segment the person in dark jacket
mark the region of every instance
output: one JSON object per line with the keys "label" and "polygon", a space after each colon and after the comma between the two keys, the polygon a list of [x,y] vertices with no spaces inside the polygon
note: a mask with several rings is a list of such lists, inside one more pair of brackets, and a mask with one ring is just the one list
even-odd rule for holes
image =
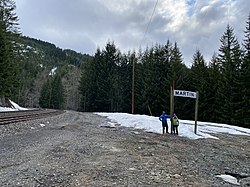
{"label": "person in dark jacket", "polygon": [[163,110],[161,117],[160,115],[159,119],[162,123],[162,131],[164,135],[165,133],[165,129],[167,134],[168,132],[168,127],[167,118],[168,118],[172,117],[170,115],[166,115],[166,114]]}

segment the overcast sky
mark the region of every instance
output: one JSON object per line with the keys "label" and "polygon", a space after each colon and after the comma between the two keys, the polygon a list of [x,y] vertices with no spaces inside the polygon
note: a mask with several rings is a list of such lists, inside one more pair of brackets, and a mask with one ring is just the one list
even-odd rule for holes
{"label": "overcast sky", "polygon": [[244,31],[246,26],[246,22],[250,12],[250,0],[158,0],[152,21],[147,30],[147,26],[149,22],[157,0],[15,0],[17,8],[16,12],[19,19],[20,28],[23,35],[49,42],[63,49],[71,49],[75,51],[92,55],[96,52],[97,47],[103,49],[108,41],[114,41],[115,45],[123,52],[127,52],[130,50],[138,51],[140,45],[144,50],[146,45],[151,46],[157,43],[165,44],[168,39],[173,43],[176,41],[182,53],[185,64],[190,65],[192,61],[192,56],[198,48],[207,60],[211,58],[214,52],[217,52],[220,46],[220,39],[225,31],[227,24],[234,28],[234,32],[240,43],[244,37]]}

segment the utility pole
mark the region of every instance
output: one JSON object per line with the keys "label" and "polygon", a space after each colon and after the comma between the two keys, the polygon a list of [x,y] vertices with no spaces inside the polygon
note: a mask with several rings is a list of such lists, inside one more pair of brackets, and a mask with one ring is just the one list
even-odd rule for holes
{"label": "utility pole", "polygon": [[173,80],[173,84],[170,88],[170,117],[171,115],[170,120],[171,124],[170,129],[171,127],[170,131],[172,135],[173,131],[173,120],[172,120],[174,112],[174,82]]}
{"label": "utility pole", "polygon": [[197,90],[196,94],[196,98],[195,109],[195,128],[194,131],[196,135],[197,133],[197,125],[198,111],[198,103],[199,93]]}
{"label": "utility pole", "polygon": [[171,109],[170,113],[171,117],[170,119],[171,123],[171,135],[173,132],[173,121],[174,107],[174,93],[175,83],[174,79],[172,84],[171,91]]}

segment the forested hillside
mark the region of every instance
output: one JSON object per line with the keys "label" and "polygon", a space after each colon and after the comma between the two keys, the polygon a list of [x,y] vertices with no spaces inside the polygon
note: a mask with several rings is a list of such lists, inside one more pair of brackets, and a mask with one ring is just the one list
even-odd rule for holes
{"label": "forested hillside", "polygon": [[6,98],[10,98],[24,107],[38,107],[62,109],[71,109],[78,110],[80,101],[78,87],[81,74],[81,66],[86,62],[90,61],[92,57],[88,55],[81,54],[71,50],[63,50],[50,43],[27,37],[21,35],[18,22],[18,17],[15,12],[16,7],[14,0],[1,0],[0,3],[0,104],[4,106],[6,105]]}
{"label": "forested hillside", "polygon": [[19,37],[16,41],[18,47],[17,54],[18,52],[17,58],[20,66],[19,83],[20,86],[15,100],[23,106],[28,107],[37,107],[71,109],[78,110],[80,101],[78,88],[81,71],[81,66],[86,62],[91,60],[91,56],[81,54],[71,50],[63,50],[50,43],[26,37]]}

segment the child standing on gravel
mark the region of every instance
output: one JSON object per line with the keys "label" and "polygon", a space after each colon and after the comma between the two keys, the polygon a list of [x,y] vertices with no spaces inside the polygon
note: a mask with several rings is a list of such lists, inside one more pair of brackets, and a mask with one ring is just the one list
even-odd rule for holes
{"label": "child standing on gravel", "polygon": [[165,130],[166,128],[166,133],[168,133],[168,127],[167,118],[170,118],[170,115],[166,115],[165,111],[163,111],[161,117],[160,115],[159,119],[162,123],[162,130],[163,134],[165,134]]}
{"label": "child standing on gravel", "polygon": [[172,117],[173,123],[173,133],[177,135],[178,135],[178,130],[179,122],[178,118],[176,114],[173,114],[173,119]]}

